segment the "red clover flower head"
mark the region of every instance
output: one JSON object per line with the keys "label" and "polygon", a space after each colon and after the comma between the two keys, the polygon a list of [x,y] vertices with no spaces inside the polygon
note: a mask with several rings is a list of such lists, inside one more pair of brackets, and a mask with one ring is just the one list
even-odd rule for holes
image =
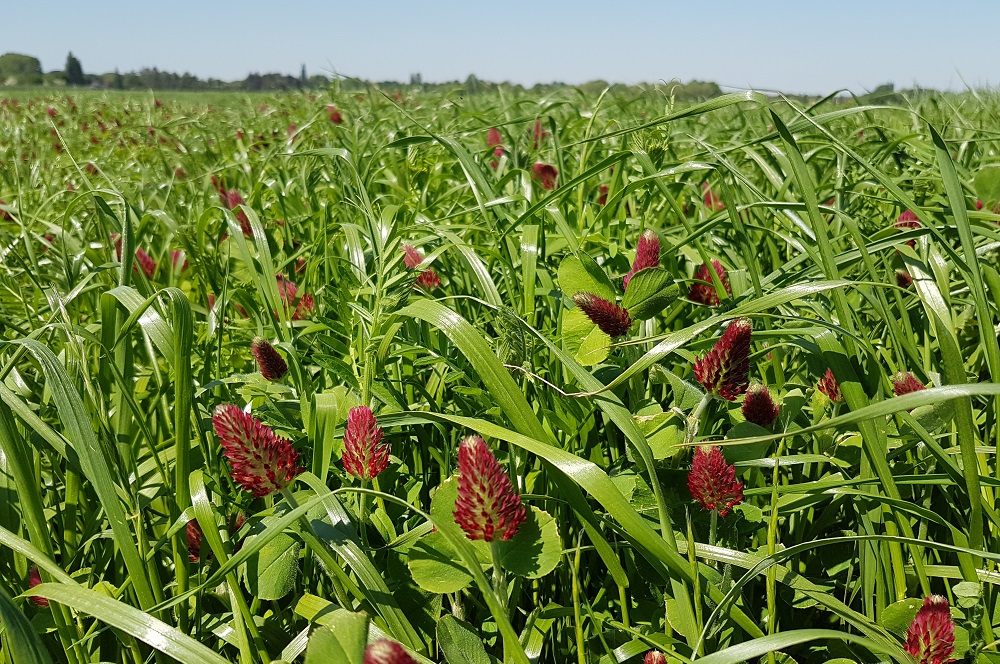
{"label": "red clover flower head", "polygon": [[720,448],[712,446],[710,447],[700,447],[695,450],[691,470],[688,476],[688,486],[692,496],[706,509],[717,511],[724,518],[731,508],[743,500],[743,483],[736,480],[735,470],[734,466],[726,462]]}
{"label": "red clover flower head", "polygon": [[746,420],[765,428],[770,427],[779,414],[779,407],[774,401],[770,390],[762,384],[754,384],[749,387],[746,394],[741,409]]}
{"label": "red clover flower head", "polygon": [[914,377],[911,373],[904,371],[900,371],[892,376],[893,387],[895,396],[900,396],[914,392],[921,391],[927,387]]}
{"label": "red clover flower head", "polygon": [[650,650],[645,656],[643,660],[643,664],[666,664],[666,657],[663,652],[656,650]]}
{"label": "red clover flower head", "polygon": [[458,496],[455,504],[454,515],[457,523],[470,539],[491,542],[497,537],[506,541],[512,538],[526,518],[526,512],[519,495],[513,487],[510,480],[483,439],[477,436],[469,436],[460,443],[458,454],[459,479]]}
{"label": "red clover flower head", "polygon": [[747,318],[737,318],[728,325],[722,336],[711,350],[695,362],[693,369],[696,378],[709,393],[714,394],[731,401],[745,392],[748,384],[749,360],[752,331],[752,322]]}
{"label": "red clover flower head", "polygon": [[369,482],[388,467],[390,447],[389,443],[382,443],[383,431],[377,424],[376,419],[371,410],[365,406],[359,406],[351,409],[348,416],[344,438],[344,448],[342,459],[345,470],[356,477]]}
{"label": "red clover flower head", "polygon": [[[29,588],[33,588],[41,584],[42,580],[37,566],[32,565],[29,570]],[[30,596],[29,598],[35,605],[43,608],[49,606],[49,600],[43,597],[37,596]]]}
{"label": "red clover flower head", "polygon": [[905,642],[905,651],[914,657],[918,664],[943,664],[954,661],[954,627],[947,599],[939,595],[932,595],[925,598],[923,604],[917,612],[906,633]]}
{"label": "red clover flower head", "polygon": [[817,385],[818,389],[822,392],[833,402],[839,402],[843,400],[842,394],[837,381],[833,374],[831,369],[827,368],[826,372]]}
{"label": "red clover flower head", "polygon": [[607,300],[591,293],[582,292],[573,296],[573,301],[600,330],[613,338],[624,336],[628,331],[633,322],[627,310],[616,303]]}
{"label": "red clover flower head", "polygon": [[403,648],[399,643],[386,639],[380,639],[373,642],[366,647],[363,664],[416,664],[416,662]]}
{"label": "red clover flower head", "polygon": [[636,255],[630,270],[624,278],[623,283],[624,288],[627,289],[629,283],[634,275],[641,270],[649,268],[654,268],[659,266],[660,253],[661,248],[659,239],[654,231],[648,229],[642,233],[637,244]]}
{"label": "red clover flower head", "polygon": [[287,364],[271,343],[262,337],[258,336],[252,340],[251,347],[251,352],[255,359],[264,378],[271,381],[276,381],[281,379],[287,372],[288,368]]}
{"label": "red clover flower head", "polygon": [[551,190],[555,188],[558,175],[557,169],[552,165],[541,162],[536,162],[533,166],[533,173],[535,178],[544,190]]}
{"label": "red clover flower head", "polygon": [[283,489],[291,483],[295,476],[304,470],[297,466],[298,454],[289,441],[276,435],[272,429],[234,405],[220,405],[214,410],[213,425],[222,445],[223,451],[231,466],[233,480],[256,497],[262,497]]}
{"label": "red clover flower head", "polygon": [[[703,263],[696,271],[694,275],[695,282],[690,287],[688,298],[694,302],[708,306],[717,306],[720,302],[718,295],[711,279],[708,266]],[[732,292],[724,267],[718,260],[712,259],[712,266],[727,293],[731,296]]]}

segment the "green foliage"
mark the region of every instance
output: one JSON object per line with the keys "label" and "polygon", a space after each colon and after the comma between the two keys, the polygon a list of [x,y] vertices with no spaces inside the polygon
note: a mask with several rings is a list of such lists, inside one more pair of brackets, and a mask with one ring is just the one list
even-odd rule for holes
{"label": "green foliage", "polygon": [[36,57],[14,53],[6,53],[0,56],[0,83],[18,85],[35,85],[41,83],[43,74],[40,61]]}
{"label": "green foliage", "polygon": [[[995,95],[912,97],[904,110],[830,100],[809,107],[752,93],[722,95],[708,83],[677,87],[540,86],[536,94],[470,79],[443,91],[414,78],[412,86],[367,87],[345,80],[309,93],[177,96],[84,91],[31,96],[0,109],[0,376],[0,658],[32,662],[362,662],[368,642],[396,640],[419,662],[638,662],[654,646],[677,662],[908,662],[902,639],[925,595],[943,594],[951,605],[958,657],[989,659],[1000,627],[997,425],[1000,306],[998,184]],[[471,541],[454,519],[458,443],[473,432],[484,437],[529,514],[510,541]],[[244,407],[293,447],[300,472],[289,487],[258,498],[243,489],[213,427],[212,412],[221,403]],[[768,430],[746,421],[741,402],[706,396],[692,370],[734,317],[753,320],[748,380],[767,384],[781,410]],[[720,445],[743,497],[723,518],[694,501],[688,486],[693,444]],[[386,470],[364,482],[345,471],[345,427],[352,407],[371,407],[391,452]],[[627,308],[635,324],[613,343],[571,301],[587,291]],[[712,307],[687,298],[694,271],[715,258],[727,267],[733,296]],[[622,290],[640,234],[647,228],[661,240],[660,266],[639,271]],[[249,348],[257,335],[270,340],[289,368],[280,380],[264,379]],[[100,78],[108,87],[195,85],[152,70]],[[0,57],[0,76],[42,76],[36,60],[10,54]],[[892,377],[902,370],[929,388],[895,397]],[[558,187],[545,191],[533,178],[538,161],[558,169]],[[816,388],[830,368],[842,397],[832,401]],[[502,133],[502,157],[486,141],[490,126]],[[262,75],[258,88],[301,83]],[[903,210],[913,210],[917,225],[896,227]]]}

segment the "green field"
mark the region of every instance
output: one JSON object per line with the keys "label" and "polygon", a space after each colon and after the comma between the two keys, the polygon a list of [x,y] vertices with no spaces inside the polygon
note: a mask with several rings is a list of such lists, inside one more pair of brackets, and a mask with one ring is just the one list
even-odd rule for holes
{"label": "green field", "polygon": [[446,663],[889,662],[1000,661],[999,531],[1000,279],[1000,97],[926,94],[895,106],[864,105],[850,98],[791,100],[742,92],[699,103],[675,102],[668,87],[602,94],[566,88],[542,95],[501,89],[477,94],[335,89],[298,94],[49,92],[21,89],[0,100],[0,662]]}

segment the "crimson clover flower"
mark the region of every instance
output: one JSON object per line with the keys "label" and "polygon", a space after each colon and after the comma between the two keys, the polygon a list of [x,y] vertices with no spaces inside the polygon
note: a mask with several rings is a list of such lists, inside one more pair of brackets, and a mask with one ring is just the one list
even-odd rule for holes
{"label": "crimson clover flower", "polygon": [[695,450],[691,470],[688,475],[688,486],[692,496],[707,510],[718,511],[719,516],[726,516],[730,509],[743,500],[743,483],[736,480],[735,469],[733,465],[727,463],[719,447],[700,447]]}
{"label": "crimson clover flower", "polygon": [[[428,291],[432,290],[440,286],[441,281],[436,271],[431,268],[427,268],[420,273],[414,285]],[[417,268],[423,263],[423,257],[419,250],[406,242],[402,246],[404,253],[404,263],[408,269],[412,270]]]}
{"label": "crimson clover flower", "polygon": [[725,208],[724,204],[714,192],[710,188],[707,182],[702,184],[703,192],[703,201],[705,206],[711,211],[720,211]]}
{"label": "crimson clover flower", "polygon": [[913,282],[913,278],[906,269],[898,269],[894,272],[897,284],[901,288],[909,288]]}
{"label": "crimson clover flower", "polygon": [[770,390],[762,384],[754,384],[749,387],[741,407],[742,413],[747,421],[765,428],[769,427],[777,417],[779,412],[779,407],[774,401]]}
{"label": "crimson clover flower", "polygon": [[366,647],[363,664],[416,664],[416,662],[403,648],[399,643],[386,639],[380,639],[371,643]]}
{"label": "crimson clover flower", "polygon": [[925,598],[923,604],[917,612],[906,633],[905,642],[905,651],[915,658],[918,664],[943,664],[954,661],[954,627],[947,599],[939,595],[932,595]]}
{"label": "crimson clover flower", "polygon": [[826,372],[817,385],[818,389],[822,392],[833,402],[839,402],[843,400],[842,394],[837,381],[833,374],[831,369],[827,368]]}
{"label": "crimson clover flower", "polygon": [[491,542],[498,536],[504,541],[512,539],[526,518],[526,512],[520,497],[508,477],[483,439],[477,436],[469,436],[460,443],[458,454],[459,479],[458,496],[455,504],[454,515],[456,521],[470,539]]}
{"label": "crimson clover flower", "polygon": [[646,229],[641,235],[637,244],[636,255],[630,270],[623,279],[623,287],[627,289],[629,283],[634,275],[641,270],[649,268],[654,268],[659,266],[660,253],[661,248],[659,239],[655,232],[650,229]]}
{"label": "crimson clover flower", "polygon": [[645,656],[643,660],[643,664],[666,664],[666,657],[663,652],[656,650],[650,650]]}
{"label": "crimson clover flower", "polygon": [[365,481],[369,481],[385,470],[388,465],[390,448],[389,443],[382,443],[383,431],[377,424],[376,419],[369,407],[359,406],[351,409],[348,416],[344,438],[345,445],[342,457],[343,466],[347,472]]}
{"label": "crimson clover flower", "polygon": [[136,249],[135,256],[136,260],[136,264],[140,267],[147,278],[152,278],[155,273],[157,266],[156,262],[142,247]]}
{"label": "crimson clover flower", "polygon": [[721,337],[710,351],[696,361],[693,368],[696,379],[710,393],[731,401],[745,392],[748,382],[750,346],[752,331],[752,322],[747,318],[737,318],[730,323]]}
{"label": "crimson clover flower", "polygon": [[[33,588],[41,584],[42,580],[37,566],[32,565],[29,570],[29,588]],[[29,596],[29,598],[35,605],[43,608],[49,606],[49,600],[40,596]]]}
{"label": "crimson clover flower", "polygon": [[582,292],[573,296],[573,301],[600,330],[613,338],[624,336],[628,331],[633,322],[627,310],[616,303],[607,300],[591,293]]}
{"label": "crimson clover flower", "polygon": [[558,175],[557,169],[553,166],[549,164],[541,162],[536,162],[533,166],[533,174],[535,178],[540,184],[543,189],[547,190],[551,190],[555,188]]}
{"label": "crimson clover flower", "polygon": [[334,124],[341,124],[343,121],[342,115],[338,108],[332,104],[326,106],[328,117],[330,122]]}
{"label": "crimson clover flower", "polygon": [[295,476],[304,470],[297,466],[298,454],[289,441],[276,435],[273,430],[250,414],[244,412],[235,405],[220,405],[214,411],[213,424],[220,441],[223,451],[231,466],[233,480],[256,497],[262,497],[283,489],[291,483]]}
{"label": "crimson clover flower", "polygon": [[920,391],[926,389],[926,386],[914,377],[911,373],[904,371],[899,371],[891,377],[895,396],[900,396],[914,392]]}
{"label": "crimson clover flower", "polygon": [[[703,263],[696,271],[694,275],[695,282],[690,287],[688,298],[696,303],[708,306],[717,306],[720,302],[718,295],[711,279],[708,266]],[[711,264],[726,292],[731,296],[732,292],[724,267],[718,260],[712,259]]]}
{"label": "crimson clover flower", "polygon": [[199,560],[203,539],[203,531],[196,519],[191,519],[186,525],[186,535],[189,558],[190,562],[196,562]]}
{"label": "crimson clover flower", "polygon": [[287,373],[288,369],[287,363],[278,353],[274,346],[263,337],[257,336],[252,340],[251,347],[251,352],[255,359],[264,378],[271,381],[275,381],[279,380]]}

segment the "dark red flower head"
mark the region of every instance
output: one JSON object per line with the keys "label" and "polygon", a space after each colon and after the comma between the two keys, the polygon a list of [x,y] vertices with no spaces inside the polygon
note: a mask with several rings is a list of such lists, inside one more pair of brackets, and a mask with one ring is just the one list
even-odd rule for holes
{"label": "dark red flower head", "polygon": [[[440,286],[440,279],[436,272],[431,268],[427,268],[421,272],[416,281],[415,286],[430,291]],[[417,249],[408,243],[404,243],[402,247],[404,251],[404,262],[407,268],[412,270],[417,268],[423,263],[423,257]]]}
{"label": "dark red flower head", "polygon": [[276,278],[279,296],[286,308],[291,307],[298,295],[298,287],[291,281],[284,277],[282,273],[277,273]]}
{"label": "dark red flower head", "polygon": [[537,150],[548,135],[548,132],[542,128],[542,124],[540,119],[537,119],[534,124],[532,135],[532,141],[533,149]]}
{"label": "dark red flower head", "polygon": [[629,283],[634,275],[641,270],[649,268],[654,268],[659,266],[660,253],[661,248],[659,238],[654,231],[648,229],[641,234],[637,245],[636,256],[629,271],[624,278],[623,283],[624,288],[627,289]]}
{"label": "dark red flower head", "polygon": [[926,386],[919,381],[910,372],[900,371],[892,376],[893,389],[896,396],[900,396],[914,392],[920,391],[926,389]]}
{"label": "dark red flower head", "polygon": [[336,106],[332,105],[327,105],[327,111],[330,122],[334,124],[341,124],[343,120],[341,113]]}
{"label": "dark red flower head", "polygon": [[292,320],[301,320],[310,318],[315,310],[315,302],[312,294],[307,293],[300,298],[292,314]]}
{"label": "dark red flower head", "polygon": [[826,395],[832,402],[840,402],[843,398],[837,381],[833,374],[831,369],[827,368],[826,372],[817,385],[818,389]]}
{"label": "dark red flower head", "polygon": [[404,263],[408,269],[413,269],[419,266],[423,261],[423,257],[418,249],[407,243],[405,243],[401,246],[404,252]]}
{"label": "dark red flower head", "polygon": [[900,214],[894,225],[897,229],[920,228],[920,223],[918,217],[912,210],[907,210]]}
{"label": "dark red flower head", "polygon": [[189,560],[196,563],[200,558],[201,551],[203,540],[203,531],[196,519],[191,519],[186,526],[186,532],[187,546],[189,554]]}
{"label": "dark red flower head", "polygon": [[[32,565],[29,570],[29,588],[33,588],[41,584],[42,580],[37,566]],[[29,596],[30,599],[35,605],[43,608],[49,606],[49,600],[39,596]]]}
{"label": "dark red flower head", "polygon": [[459,478],[458,497],[455,504],[454,515],[456,521],[470,539],[491,542],[498,536],[504,541],[512,539],[526,518],[526,512],[519,495],[514,489],[510,480],[482,438],[470,435],[460,443],[458,455]]}
{"label": "dark red flower head", "polygon": [[47,106],[46,111],[47,115],[51,117],[55,117],[56,115],[56,110],[51,106]]}
{"label": "dark red flower head", "polygon": [[538,162],[533,165],[533,173],[535,178],[545,190],[551,190],[555,188],[558,175],[556,168],[549,164]]}
{"label": "dark red flower head", "polygon": [[600,330],[613,338],[624,336],[628,331],[633,322],[627,310],[616,303],[607,300],[591,293],[578,293],[573,296],[573,301]]}
{"label": "dark red flower head", "polygon": [[923,604],[917,612],[907,631],[905,639],[905,651],[914,657],[917,664],[943,664],[954,661],[954,624],[952,620],[948,603],[944,596],[932,595],[925,598]]}
{"label": "dark red flower head", "polygon": [[898,269],[894,272],[897,284],[901,288],[908,288],[912,285],[913,279],[907,270],[903,269]]}
{"label": "dark red flower head", "polygon": [[696,379],[710,393],[731,401],[745,392],[748,383],[749,361],[752,331],[752,322],[747,318],[737,318],[730,323],[721,337],[710,351],[696,361],[693,368]]}
{"label": "dark red flower head", "polygon": [[[695,282],[690,287],[688,298],[697,303],[708,306],[717,306],[720,302],[718,295],[711,279],[708,266],[703,263],[696,271],[694,275]],[[712,266],[727,293],[731,296],[732,292],[724,267],[718,260],[712,259]]]}
{"label": "dark red flower head", "polygon": [[268,380],[275,381],[279,380],[287,373],[288,369],[286,362],[277,351],[272,344],[262,337],[258,336],[252,340],[251,347],[251,352],[257,363],[264,378]]}
{"label": "dark red flower head", "polygon": [[356,477],[367,481],[377,477],[389,464],[390,444],[382,442],[383,432],[371,410],[365,406],[359,406],[351,409],[348,416],[344,438],[344,448],[342,459],[345,470]]}
{"label": "dark red flower head", "polygon": [[982,210],[984,206],[984,204],[982,200],[981,199],[977,199],[975,203],[975,209],[978,210]]}
{"label": "dark red flower head", "polygon": [[598,204],[602,205],[602,206],[606,205],[609,191],[609,187],[605,184],[600,184],[598,191],[599,195],[598,200]]}
{"label": "dark red flower head", "polygon": [[152,278],[155,273],[157,266],[156,262],[146,251],[141,248],[137,248],[135,254],[136,264],[140,267],[147,278]]}
{"label": "dark red flower head", "polygon": [[667,662],[665,654],[663,652],[656,650],[650,650],[645,656],[643,660],[643,664],[666,664]]}
{"label": "dark red flower head", "polygon": [[416,664],[416,662],[403,648],[399,643],[385,639],[380,639],[373,642],[366,647],[363,664]]}
{"label": "dark red flower head", "polygon": [[748,387],[741,409],[746,420],[765,428],[769,427],[777,417],[779,412],[779,407],[774,401],[770,391],[767,387],[761,384],[755,384]]}
{"label": "dark red flower head", "polygon": [[487,147],[495,147],[502,146],[502,137],[499,131],[495,128],[491,128],[488,130],[487,141]]}
{"label": "dark red flower head", "polygon": [[725,206],[723,202],[719,198],[710,188],[707,182],[702,184],[703,192],[703,200],[705,207],[714,212],[723,210]]}
{"label": "dark red flower head", "polygon": [[272,429],[234,405],[220,405],[214,410],[213,425],[222,445],[223,451],[231,466],[233,480],[256,497],[261,497],[285,488],[304,469],[297,466],[298,454],[288,441],[277,436]]}
{"label": "dark red flower head", "polygon": [[246,214],[242,207],[245,203],[239,192],[235,189],[227,190],[220,189],[219,191],[221,202],[231,210],[241,207],[236,213],[236,217],[240,224],[244,237],[253,238],[253,232]]}
{"label": "dark red flower head", "polygon": [[717,510],[720,516],[725,516],[731,508],[743,500],[743,483],[736,480],[735,470],[734,466],[726,462],[720,448],[712,446],[710,447],[700,447],[695,450],[691,470],[688,476],[688,486],[692,496],[707,510]]}

